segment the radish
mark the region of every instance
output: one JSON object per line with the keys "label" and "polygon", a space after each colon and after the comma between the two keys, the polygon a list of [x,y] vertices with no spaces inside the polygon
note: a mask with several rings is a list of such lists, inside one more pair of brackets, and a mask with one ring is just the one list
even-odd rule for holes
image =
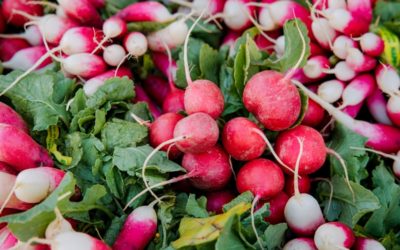
{"label": "radish", "polygon": [[127,31],[127,27],[126,23],[120,18],[115,16],[109,18],[103,23],[102,30],[104,34],[104,38],[99,42],[97,46],[93,51],[92,53],[94,53],[99,49],[103,46],[102,45],[110,39],[120,37],[124,35]]}
{"label": "radish", "polygon": [[347,53],[346,62],[354,71],[359,72],[364,72],[369,71],[375,68],[377,63],[375,58],[365,55],[359,49],[355,48],[349,48]]}
{"label": "radish", "polygon": [[352,106],[357,105],[363,102],[366,98],[372,94],[375,89],[376,83],[375,84],[375,79],[369,74],[364,74],[356,77],[345,87],[342,96],[343,103],[342,103],[341,107]]}
{"label": "radish", "polygon": [[46,66],[51,63],[51,59],[46,56],[47,49],[43,46],[37,46],[33,47],[30,47],[22,49],[15,53],[11,59],[2,63],[2,67],[9,68],[15,70],[17,69],[25,71],[31,70],[32,66],[37,66],[33,69],[40,69]]}
{"label": "radish", "polygon": [[232,174],[231,169],[229,158],[227,153],[220,146],[216,145],[208,149],[202,153],[193,154],[189,153],[185,153],[182,160],[182,167],[184,168],[189,172],[195,173],[195,176],[189,179],[192,185],[196,188],[202,190],[218,190],[226,186],[230,179]]}
{"label": "radish", "polygon": [[312,2],[317,9],[322,10],[329,8],[332,9],[341,8],[346,9],[347,7],[346,1],[344,0],[312,0]]}
{"label": "radish", "polygon": [[162,22],[160,23],[171,21],[174,17],[163,4],[155,1],[149,1],[143,2],[133,3],[118,12],[117,16],[121,18],[126,22]]}
{"label": "radish", "polygon": [[150,204],[149,206],[142,206],[138,207],[131,212],[125,221],[125,222],[114,243],[113,248],[114,250],[137,249],[145,249],[146,247],[156,234],[157,230],[157,216],[156,212]]}
{"label": "radish", "polygon": [[206,204],[207,211],[212,212],[216,214],[219,214],[223,212],[223,206],[228,203],[236,197],[237,196],[231,192],[233,191],[227,190],[222,190],[220,191],[216,191],[210,192],[206,194],[207,202],[207,206]]}
{"label": "radish", "polygon": [[317,248],[321,250],[344,249],[349,249],[354,245],[355,239],[353,232],[348,226],[340,222],[329,222],[321,225],[316,231],[314,237],[314,241]]}
{"label": "radish", "polygon": [[105,4],[105,0],[88,0],[90,3],[91,4],[96,8],[99,9],[104,8]]}
{"label": "radish", "polygon": [[128,51],[129,55],[131,55],[135,57],[139,57],[143,55],[147,52],[148,47],[148,43],[146,38],[142,33],[138,32],[130,32],[124,39],[124,46],[127,51]]}
{"label": "radish", "polygon": [[257,134],[253,131],[259,129],[256,124],[246,118],[242,117],[236,117],[226,123],[223,129],[222,134],[222,142],[226,150],[234,159],[242,161],[247,161],[258,158],[262,155],[265,150],[266,146],[266,142]]}
{"label": "radish", "polygon": [[[298,188],[300,193],[309,193],[311,189],[311,181],[308,175],[301,175],[299,179],[298,180]],[[290,175],[286,177],[285,182],[285,186],[284,190],[288,195],[293,196],[295,193],[295,186],[294,176],[292,175]]]}
{"label": "radish", "polygon": [[100,86],[104,85],[105,81],[113,77],[123,77],[125,76],[129,78],[132,78],[132,74],[130,70],[128,68],[122,67],[117,70],[113,69],[105,72],[90,79],[84,83],[83,88],[84,93],[88,96],[90,96],[94,94]]}
{"label": "radish", "polygon": [[10,107],[4,103],[0,101],[0,124],[8,124],[20,129],[26,133],[30,133],[28,127],[26,123],[19,114]]}
{"label": "radish", "polygon": [[254,7],[248,4],[252,2],[249,0],[226,0],[222,13],[219,13],[212,16],[205,22],[219,18],[223,18],[224,22],[228,28],[234,31],[242,31],[251,26],[251,22],[250,17],[253,13]]}
{"label": "radish", "polygon": [[370,22],[345,9],[339,8],[338,9],[328,10],[326,16],[331,27],[340,32],[348,36],[358,36],[368,32],[369,30],[369,26]]}
{"label": "radish", "polygon": [[388,125],[392,125],[392,122],[389,117],[386,108],[387,103],[385,97],[384,97],[382,92],[380,89],[376,88],[374,92],[367,98],[367,105],[369,112],[378,123],[380,123]]}
{"label": "radish", "polygon": [[328,20],[326,18],[320,17],[313,17],[313,20],[311,26],[311,30],[316,40],[321,47],[325,49],[329,49],[332,48],[331,44],[335,39],[338,35],[338,32],[333,29],[330,25]]}
{"label": "radish", "polygon": [[161,106],[163,103],[167,95],[169,94],[170,88],[167,82],[161,77],[154,75],[148,75],[144,82],[143,87],[145,90],[149,95],[157,104]]}
{"label": "radish", "polygon": [[184,45],[183,50],[184,66],[186,81],[188,85],[185,90],[184,99],[184,104],[185,110],[188,114],[192,114],[200,112],[205,113],[216,119],[221,115],[224,109],[224,98],[222,93],[219,87],[214,83],[210,81],[205,79],[201,79],[192,81],[190,74],[188,59],[188,43],[190,35],[201,16],[193,23],[193,24],[187,34]]}
{"label": "radish", "polygon": [[126,56],[126,53],[125,48],[118,44],[112,44],[112,45],[105,47],[103,53],[103,58],[106,63],[111,66],[117,66],[124,60]]}
{"label": "radish", "polygon": [[400,77],[397,73],[397,72],[393,67],[389,65],[382,64],[377,67],[375,72],[376,76],[376,79],[378,87],[386,94],[391,95],[397,94],[398,96],[400,93]]}
{"label": "radish", "polygon": [[373,148],[373,149],[380,150],[386,153],[391,153],[396,152],[400,150],[400,130],[396,128],[387,125],[379,124],[374,124],[363,121],[356,120],[344,113],[337,109],[333,106],[325,101],[308,89],[303,85],[300,82],[292,81],[300,88],[312,99],[320,105],[327,111],[339,122],[340,122],[349,129],[361,135],[362,135],[368,139],[366,145]]}
{"label": "radish", "polygon": [[324,74],[324,69],[329,69],[330,66],[329,59],[325,56],[318,55],[320,56],[316,56],[309,58],[306,64],[303,68],[304,75],[308,78],[312,79],[313,80],[318,80],[326,76],[325,72]]}
{"label": "radish", "polygon": [[0,162],[0,172],[2,172],[10,174],[16,175],[18,172],[10,166],[2,162]]}
{"label": "radish", "polygon": [[313,239],[307,238],[295,238],[286,243],[284,247],[283,246],[283,250],[317,250]]}
{"label": "radish", "polygon": [[363,34],[359,39],[361,50],[367,55],[373,57],[377,57],[381,55],[383,53],[384,49],[384,43],[383,39],[379,36],[371,32],[370,32]]}
{"label": "radish", "polygon": [[160,52],[165,51],[166,47],[171,49],[179,46],[183,44],[188,33],[188,28],[184,20],[179,20],[174,22],[173,22],[166,27],[160,30],[150,33],[147,37],[148,42],[148,46],[152,51],[156,51]]}
{"label": "radish", "polygon": [[67,55],[71,55],[81,53],[88,53],[92,52],[95,47],[97,46],[97,42],[100,37],[100,33],[99,30],[89,27],[74,27],[67,30],[63,35],[61,39],[58,47],[61,51]]}
{"label": "radish", "polygon": [[341,61],[337,63],[333,69],[328,70],[324,70],[325,73],[331,74],[335,74],[335,76],[338,80],[343,81],[348,81],[353,79],[356,75],[356,74],[355,70],[346,63],[346,61]]}
{"label": "radish", "polygon": [[30,208],[31,208],[32,205],[24,202],[18,199],[15,195],[13,191],[13,189],[15,186],[16,177],[15,175],[3,172],[0,172],[0,178],[2,185],[2,187],[0,191],[0,214],[2,214],[4,208],[10,208],[24,211]]}
{"label": "radish", "polygon": [[43,15],[43,7],[39,5],[29,3],[34,1],[26,0],[3,0],[2,3],[1,7],[2,13],[4,17],[7,22],[18,27],[22,27],[30,20],[26,18],[26,17],[18,15],[14,15],[15,11],[19,11],[24,12],[30,15],[36,16],[40,16]]}
{"label": "radish", "polygon": [[319,226],[325,222],[321,209],[316,199],[312,196],[308,194],[304,193],[300,193],[298,183],[298,176],[300,164],[300,161],[303,155],[303,142],[301,138],[295,137],[294,139],[298,141],[299,147],[298,154],[295,165],[294,186],[295,192],[294,196],[290,197],[286,204],[284,211],[284,215],[290,229],[294,232],[299,235],[312,235]]}
{"label": "radish", "polygon": [[0,161],[4,162],[19,171],[26,169],[33,168],[41,166],[53,167],[53,162],[50,156],[47,151],[38,144],[27,134],[21,130],[15,127],[8,125],[4,124],[0,124],[0,148],[2,149],[0,153]]}
{"label": "radish", "polygon": [[225,1],[226,0],[194,0],[193,2],[189,2],[184,0],[170,0],[171,3],[175,3],[182,6],[190,8],[191,10],[194,14],[199,15],[204,11],[203,17],[208,17],[216,14],[222,11],[224,7]]}
{"label": "radish", "polygon": [[5,20],[1,10],[1,7],[0,9],[0,33],[3,33],[6,29],[6,20]]}
{"label": "radish", "polygon": [[368,22],[371,22],[373,17],[373,11],[371,1],[359,0],[347,0],[347,8],[351,13],[356,15],[359,18],[361,18]]}
{"label": "radish", "polygon": [[177,67],[176,61],[173,60],[169,61],[169,57],[167,54],[159,52],[154,52],[152,53],[151,54],[153,63],[158,70],[160,70],[163,75],[168,78],[171,77],[172,82],[176,79],[176,75]]}
{"label": "radish", "polygon": [[[156,147],[160,145],[160,144],[173,138],[174,129],[176,125],[180,120],[184,118],[182,115],[175,113],[165,113],[160,116],[150,125],[149,130],[149,140],[151,146]],[[167,145],[163,147],[162,146],[161,150],[166,151],[170,159],[175,159],[181,155],[181,151],[175,146],[171,146]]]}
{"label": "radish", "polygon": [[300,149],[298,142],[297,143],[296,138],[299,138],[303,140],[303,149],[299,164],[299,171],[298,171],[300,175],[309,174],[314,172],[321,168],[326,158],[326,147],[322,136],[319,132],[312,128],[302,125],[300,125],[294,128],[283,132],[279,134],[276,140],[275,146],[275,150],[279,158],[290,168],[294,170],[296,165],[296,161],[298,153]]}
{"label": "radish", "polygon": [[34,46],[38,46],[43,44],[42,36],[38,26],[34,25],[30,25],[32,26],[27,27],[25,31],[25,32],[18,34],[0,34],[0,38],[18,38],[25,39],[30,45]]}
{"label": "radish", "polygon": [[[364,101],[361,101],[361,102],[355,105],[350,105],[343,108],[343,111],[343,112],[347,114],[351,117],[353,118],[357,117],[357,116],[359,113],[364,103]],[[343,107],[343,105],[341,106]]]}
{"label": "radish", "polygon": [[316,127],[321,124],[325,117],[325,110],[318,104],[312,100],[310,99],[308,99],[308,103],[306,112],[302,121],[301,124],[306,125],[312,127]]}
{"label": "radish", "polygon": [[387,103],[386,110],[387,108],[387,113],[390,119],[395,125],[400,127],[400,96],[394,95],[390,97]]}
{"label": "radish", "polygon": [[343,60],[347,58],[348,53],[349,49],[354,48],[358,48],[357,42],[355,41],[351,38],[345,35],[341,35],[337,37],[336,38],[333,43],[332,51],[334,54],[334,55]]}
{"label": "radish", "polygon": [[0,60],[3,61],[7,61],[11,59],[14,55],[17,52],[22,49],[30,47],[30,46],[25,40],[12,38],[2,39],[0,37]]}
{"label": "radish", "polygon": [[135,93],[136,95],[134,99],[133,100],[134,103],[140,102],[144,102],[148,104],[149,109],[155,119],[161,115],[161,112],[157,106],[150,98],[144,90],[140,85],[135,85]]}
{"label": "radish", "polygon": [[175,89],[170,91],[168,95],[166,96],[162,106],[162,109],[164,113],[168,112],[172,112],[174,113],[179,112],[184,110],[184,91],[175,87],[174,86]]}
{"label": "radish", "polygon": [[80,24],[98,27],[102,24],[102,20],[100,15],[97,11],[95,7],[91,4],[89,0],[57,0],[60,6],[64,11],[67,15],[69,17],[73,19],[78,21]]}
{"label": "radish", "polygon": [[6,250],[11,249],[18,244],[18,240],[7,227],[5,227],[0,230],[0,249],[2,250]]}
{"label": "radish", "polygon": [[91,78],[96,76],[106,71],[107,66],[101,57],[88,53],[80,53],[74,54],[69,56],[62,60],[62,66],[65,71],[70,74],[85,78]]}
{"label": "radish", "polygon": [[45,234],[46,239],[53,239],[59,234],[67,232],[73,232],[74,230],[70,222],[63,217],[60,210],[56,207],[55,209],[55,213],[56,217],[52,222],[50,222],[46,229]]}
{"label": "radish", "polygon": [[[285,221],[284,214],[284,209],[289,198],[289,197],[285,192],[281,192],[268,201],[269,205],[269,212],[270,214],[266,217],[263,219],[267,222],[271,224],[276,224],[281,223]],[[262,207],[262,206],[265,202],[266,201],[262,201],[258,206],[258,207]]]}
{"label": "radish", "polygon": [[356,240],[356,242],[354,246],[354,250],[385,250],[385,248],[380,242],[373,239],[365,238],[361,237],[357,237]]}

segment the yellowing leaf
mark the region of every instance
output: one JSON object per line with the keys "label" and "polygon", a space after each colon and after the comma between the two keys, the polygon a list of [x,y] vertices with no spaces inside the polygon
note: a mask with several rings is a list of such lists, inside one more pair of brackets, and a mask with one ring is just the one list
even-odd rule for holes
{"label": "yellowing leaf", "polygon": [[382,55],[381,54],[382,59],[391,65],[395,67],[397,67],[400,63],[400,45],[399,38],[393,33],[384,27],[379,27],[378,32],[381,37],[384,41],[384,51]]}
{"label": "yellowing leaf", "polygon": [[219,236],[225,225],[230,218],[235,215],[240,215],[244,213],[250,209],[251,205],[248,203],[244,203],[242,202],[230,209],[226,212],[222,214],[206,218],[183,218],[180,223],[179,232],[181,237],[177,241],[172,242],[172,246],[176,249],[185,247],[198,245],[202,244],[216,240]]}
{"label": "yellowing leaf", "polygon": [[48,151],[54,155],[58,162],[62,163],[62,164],[67,166],[71,165],[72,161],[72,158],[67,156],[62,155],[58,150],[57,147],[56,141],[59,137],[59,130],[58,126],[54,125],[51,125],[47,130],[47,135],[46,142]]}

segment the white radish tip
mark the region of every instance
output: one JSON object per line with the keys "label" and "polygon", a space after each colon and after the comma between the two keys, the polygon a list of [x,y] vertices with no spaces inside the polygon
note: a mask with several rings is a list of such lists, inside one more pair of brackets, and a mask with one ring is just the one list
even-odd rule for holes
{"label": "white radish tip", "polygon": [[19,173],[16,179],[16,183],[15,194],[17,198],[24,202],[31,203],[37,203],[41,201],[47,197],[49,193],[50,189],[50,181],[47,175],[41,171],[38,171],[38,169],[28,169]]}

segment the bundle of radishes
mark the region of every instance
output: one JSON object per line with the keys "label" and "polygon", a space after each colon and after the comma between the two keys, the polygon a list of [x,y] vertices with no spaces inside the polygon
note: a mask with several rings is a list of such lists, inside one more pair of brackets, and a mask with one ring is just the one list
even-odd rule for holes
{"label": "bundle of radishes", "polygon": [[[7,75],[0,76],[0,221],[0,249],[181,249],[227,249],[235,244],[240,249],[332,250],[337,249],[376,250],[400,247],[400,221],[390,214],[399,215],[400,141],[400,77],[394,64],[381,55],[394,44],[381,38],[374,23],[374,0],[316,0],[311,2],[288,0],[214,0],[128,1],[119,5],[100,0],[59,0],[55,1],[3,0],[0,9],[0,58]],[[231,207],[245,202],[248,207],[239,214],[232,215]],[[96,198],[91,198],[95,188],[107,190]],[[23,223],[34,225],[36,230],[20,228]],[[344,187],[334,186],[335,180],[343,180]],[[331,189],[327,197],[322,181]]]}

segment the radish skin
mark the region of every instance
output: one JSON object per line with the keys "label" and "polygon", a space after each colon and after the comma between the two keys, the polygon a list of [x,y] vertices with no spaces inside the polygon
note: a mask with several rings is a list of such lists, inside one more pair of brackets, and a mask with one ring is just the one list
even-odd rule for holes
{"label": "radish skin", "polygon": [[301,124],[312,127],[316,127],[321,124],[325,117],[325,111],[321,106],[310,99],[308,99],[308,103],[306,112],[302,121]]}
{"label": "radish skin", "polygon": [[43,148],[38,144],[27,134],[21,130],[15,127],[8,125],[4,124],[0,124],[0,148],[2,149],[0,152],[0,161],[4,162],[19,171],[26,169],[33,168],[41,166],[53,167],[53,162],[51,158],[46,149]]}
{"label": "radish skin", "polygon": [[358,18],[362,18],[363,19],[367,22],[371,22],[373,17],[373,11],[371,3],[371,1],[359,0],[347,0],[347,8],[351,13],[356,15]]}
{"label": "radish skin", "polygon": [[346,225],[342,223],[338,222],[329,222],[320,226],[316,231],[314,237],[314,242],[318,249],[323,250],[341,249],[345,248],[346,249],[350,249],[353,245],[355,241],[354,235],[351,229]]}
{"label": "radish skin", "polygon": [[111,45],[106,47],[103,52],[103,58],[106,63],[111,66],[117,66],[124,60],[126,56],[126,53],[125,48],[118,44],[113,44]]}
{"label": "radish skin", "polygon": [[326,73],[324,73],[324,69],[329,69],[330,65],[329,60],[327,57],[323,56],[316,56],[309,58],[306,64],[303,68],[304,75],[309,78],[315,80],[321,79],[322,78],[326,76]]}
{"label": "radish skin", "polygon": [[335,39],[338,35],[338,32],[333,29],[330,25],[328,20],[325,18],[320,17],[318,18],[314,18],[312,23],[311,26],[311,30],[316,40],[321,47],[325,49],[330,49],[331,47],[331,42],[335,40]]}
{"label": "radish skin", "polygon": [[10,107],[4,103],[0,101],[0,124],[7,124],[15,127],[20,129],[26,133],[30,133],[28,127],[26,123],[19,114]]}
{"label": "radish skin", "polygon": [[387,103],[385,98],[381,90],[377,88],[376,88],[374,92],[367,98],[367,105],[369,112],[375,120],[376,122],[388,125],[392,125],[393,124],[388,115],[386,108]]}
{"label": "radish skin", "polygon": [[59,234],[66,232],[70,232],[74,231],[74,230],[70,222],[64,218],[58,208],[55,209],[56,218],[51,222],[49,224],[46,229],[45,234],[46,239],[52,239],[56,237]]}
{"label": "radish skin", "polygon": [[[26,71],[32,68],[39,60],[40,59],[46,55],[47,51],[47,49],[43,46],[37,46],[33,47],[29,47],[24,49],[22,49],[15,53],[11,59],[7,61],[2,63],[2,67],[9,68],[14,70],[18,69],[24,71]],[[47,58],[37,67],[35,68],[39,69],[43,68],[48,65],[52,62],[50,58]]]}
{"label": "radish skin", "polygon": [[[299,179],[298,180],[298,184],[299,192],[302,193],[309,193],[311,189],[311,181],[309,176],[307,175],[301,175]],[[290,175],[286,177],[285,183],[285,187],[284,189],[285,193],[291,196],[295,195],[294,179],[294,175]]]}
{"label": "radish skin", "polygon": [[136,57],[139,57],[143,55],[147,52],[148,48],[148,42],[146,38],[142,33],[138,32],[131,32],[125,37],[124,42],[124,46],[130,55],[132,55]]}
{"label": "radish skin", "polygon": [[283,246],[283,250],[317,250],[313,239],[309,238],[295,238],[286,243],[284,247]]}
{"label": "radish skin", "polygon": [[366,98],[372,94],[375,89],[376,83],[374,77],[373,77],[369,74],[364,74],[358,76],[351,81],[344,89],[344,90],[342,94],[342,101],[343,99],[342,107],[351,106],[357,105],[363,102]]}
{"label": "radish skin", "polygon": [[336,64],[334,68],[330,70],[326,70],[325,73],[335,74],[335,77],[338,79],[336,80],[345,81],[349,81],[353,79],[356,75],[356,74],[355,70],[346,63],[346,61],[340,61],[340,62]]}
{"label": "radish skin", "polygon": [[80,24],[98,27],[102,25],[102,20],[100,15],[97,11],[95,7],[87,0],[57,0],[57,1],[62,9],[64,10],[68,17],[78,21]]}
{"label": "radish skin", "polygon": [[126,22],[162,22],[160,23],[171,21],[173,17],[166,7],[162,4],[158,2],[152,1],[148,1],[146,2],[142,2],[134,3],[126,7],[118,12],[117,16],[121,18]]}
{"label": "radish skin", "polygon": [[355,118],[356,118],[360,111],[364,103],[364,101],[361,102],[355,105],[349,105],[343,108],[343,112],[349,115],[350,117]]}
{"label": "radish skin", "polygon": [[133,77],[131,72],[128,68],[122,67],[117,70],[115,69],[107,71],[90,79],[84,83],[83,88],[84,93],[88,96],[90,96],[94,94],[100,86],[104,85],[105,81],[108,79],[115,77],[125,77],[125,76],[131,79]]}
{"label": "radish skin", "polygon": [[330,26],[336,30],[348,36],[352,37],[361,35],[369,31],[369,22],[350,12],[348,10],[339,8],[340,9],[335,9],[329,12],[327,16]]}
{"label": "radish skin", "polygon": [[0,206],[2,209],[0,209],[0,214],[2,214],[1,210],[4,208],[8,208],[25,211],[26,210],[32,207],[32,205],[24,202],[18,199],[15,195],[13,191],[13,189],[15,185],[16,177],[15,175],[3,172],[0,172],[0,179],[2,184],[2,188],[0,191]]}
{"label": "radish skin", "polygon": [[62,64],[63,68],[67,73],[85,78],[91,78],[105,72],[107,67],[103,59],[99,56],[88,53],[80,53],[74,54],[69,56],[62,60]]}
{"label": "radish skin", "polygon": [[397,72],[392,66],[388,65],[381,64],[379,65],[378,65],[375,71],[376,79],[379,88],[386,94],[391,95],[396,94],[400,94],[400,77]]}
{"label": "radish skin", "polygon": [[177,67],[176,61],[175,61],[171,59],[171,62],[169,62],[168,55],[165,54],[160,52],[154,52],[150,55],[152,56],[152,60],[156,68],[161,71],[161,72],[164,76],[168,78],[170,74],[173,81],[176,79],[176,75]]}
{"label": "radish skin", "polygon": [[4,62],[9,60],[13,57],[15,53],[23,49],[30,47],[30,46],[25,40],[17,38],[7,38],[1,39],[0,37],[0,60]]}
{"label": "radish skin", "polygon": [[182,111],[184,111],[184,91],[176,88],[176,90],[170,92],[166,97],[163,103],[162,108],[162,109],[164,113],[171,112],[176,113]]}
{"label": "radish skin", "polygon": [[16,10],[24,12],[30,15],[37,16],[42,16],[43,14],[43,7],[39,5],[33,4],[29,4],[30,0],[3,0],[2,3],[1,7],[2,13],[6,21],[11,24],[18,27],[23,27],[29,20],[29,19],[23,16],[19,15],[15,15],[14,12]]}
{"label": "radish skin", "polygon": [[2,162],[0,162],[0,172],[8,173],[9,174],[16,175],[18,172],[10,166]]}
{"label": "radish skin", "polygon": [[285,192],[281,192],[268,201],[263,200],[258,204],[258,208],[261,208],[267,201],[269,204],[269,210],[270,214],[266,217],[263,219],[267,222],[271,224],[276,224],[281,223],[285,221],[284,214],[284,209],[289,198],[289,197]]}
{"label": "radish skin", "polygon": [[144,82],[143,87],[145,90],[149,95],[157,104],[157,105],[161,106],[166,98],[170,91],[170,88],[167,82],[161,77],[154,75],[148,75]]}
{"label": "radish skin", "polygon": [[228,27],[230,29],[236,31],[242,31],[251,26],[252,23],[249,17],[253,13],[254,7],[247,5],[252,1],[248,0],[227,0],[224,6],[223,11],[221,15],[223,18],[224,22]]}
{"label": "radish skin", "polygon": [[377,57],[381,55],[383,53],[384,49],[384,43],[383,39],[379,36],[371,32],[370,32],[363,34],[360,38],[360,46],[362,51],[367,55],[373,57]]}
{"label": "radish skin", "polygon": [[110,250],[112,249],[102,241],[87,234],[79,232],[65,232],[59,234],[52,239],[47,241],[49,242],[52,250],[68,250],[72,249],[77,250]]}
{"label": "radish skin", "polygon": [[390,97],[387,103],[387,108],[386,106],[387,112],[387,113],[390,119],[396,126],[400,127],[400,96],[394,95]]}
{"label": "radish skin", "polygon": [[0,34],[0,38],[18,38],[25,39],[30,45],[34,46],[38,46],[43,44],[42,36],[40,31],[38,27],[36,25],[32,25],[28,27],[27,27],[25,31],[25,32],[18,34]]}
{"label": "radish skin", "polygon": [[357,236],[356,242],[354,246],[354,250],[385,250],[385,248],[380,242],[373,239],[358,237]]}
{"label": "radish skin", "polygon": [[223,211],[223,206],[228,203],[236,197],[236,195],[230,190],[222,190],[220,191],[216,191],[207,193],[206,196],[207,200],[207,204],[206,207],[207,211],[212,212],[216,214],[221,214]]}
{"label": "radish skin", "polygon": [[71,55],[81,53],[88,53],[92,52],[97,45],[97,42],[100,38],[100,31],[91,27],[74,27],[69,29],[63,35],[60,41],[59,46],[60,50],[67,55]]}
{"label": "radish skin", "polygon": [[18,242],[18,240],[7,227],[5,227],[0,230],[0,248],[1,250],[5,250],[12,249]]}
{"label": "radish skin", "polygon": [[376,67],[377,62],[376,59],[369,56],[363,54],[359,49],[355,48],[349,48],[347,53],[346,62],[354,71],[359,72],[364,72],[372,70]]}
{"label": "radish skin", "polygon": [[334,55],[343,60],[347,58],[348,52],[350,48],[357,48],[358,46],[356,41],[345,35],[341,35],[337,37],[336,38],[333,43],[332,51],[334,54]]}
{"label": "radish skin", "polygon": [[152,51],[161,52],[165,51],[165,47],[168,47],[170,49],[176,48],[184,43],[186,36],[188,32],[188,28],[184,20],[180,20],[173,22],[166,27],[162,29],[149,34],[147,37],[148,42],[148,46]]}

